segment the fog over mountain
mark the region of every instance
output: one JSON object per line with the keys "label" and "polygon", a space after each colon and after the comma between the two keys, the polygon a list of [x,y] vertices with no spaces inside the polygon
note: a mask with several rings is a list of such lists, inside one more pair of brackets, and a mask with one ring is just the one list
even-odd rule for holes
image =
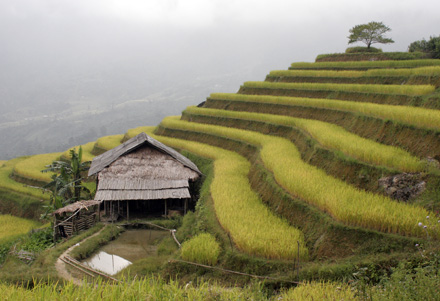
{"label": "fog over mountain", "polygon": [[186,106],[201,103],[212,92],[236,92],[242,82],[250,80],[263,80],[270,70],[285,69],[294,61],[313,61],[319,53],[343,52],[347,46],[348,30],[355,25],[375,21],[382,21],[393,29],[390,35],[397,43],[380,46],[386,51],[405,51],[412,41],[439,34],[438,1],[371,1],[362,4],[354,1],[289,1],[285,0],[257,1],[207,1],[189,0],[185,1],[97,0],[0,0],[0,159],[45,152],[63,151],[68,147],[94,140],[100,136],[120,133],[137,126],[158,124],[163,117],[180,113]]}

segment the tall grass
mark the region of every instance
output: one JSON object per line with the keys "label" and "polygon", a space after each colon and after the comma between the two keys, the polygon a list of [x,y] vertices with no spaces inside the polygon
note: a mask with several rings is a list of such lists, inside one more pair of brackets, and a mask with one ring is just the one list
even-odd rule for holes
{"label": "tall grass", "polygon": [[302,62],[292,63],[290,68],[295,69],[345,69],[368,68],[414,68],[426,66],[440,66],[440,60],[436,59],[422,59],[420,60],[397,60],[375,61],[359,61],[337,62],[315,62],[317,63]]}
{"label": "tall grass", "polygon": [[186,241],[182,244],[181,253],[182,259],[203,264],[212,265],[216,265],[220,251],[220,247],[219,243],[215,239],[215,237],[208,233],[202,233]]}
{"label": "tall grass", "polygon": [[51,182],[51,177],[53,173],[42,173],[41,171],[45,169],[47,165],[49,165],[54,161],[59,159],[62,153],[50,153],[46,154],[40,154],[31,156],[17,163],[14,168],[14,172],[20,176],[28,179],[32,179],[44,182]]}
{"label": "tall grass", "polygon": [[[323,171],[302,161],[299,151],[291,142],[283,138],[273,137],[249,131],[203,124],[194,123],[167,118],[162,121],[162,125],[169,128],[206,133],[243,141],[261,147],[260,156],[266,167],[273,172],[276,181],[285,189],[293,195],[301,198],[310,204],[327,213],[335,219],[351,226],[358,226],[384,232],[410,236],[425,237],[426,233],[417,223],[433,213],[414,205],[396,202],[384,196],[360,190],[328,175]],[[438,230],[428,229],[434,237],[438,238],[440,234]]]}
{"label": "tall grass", "polygon": [[297,77],[320,77],[343,78],[350,78],[373,77],[407,77],[415,75],[430,76],[440,76],[440,66],[429,66],[427,67],[412,68],[390,69],[372,69],[364,71],[357,71],[353,70],[345,71],[323,70],[277,70],[271,71],[269,75],[274,76]]}
{"label": "tall grass", "polygon": [[408,95],[412,96],[429,94],[435,91],[435,87],[431,85],[388,85],[366,84],[345,84],[323,83],[287,83],[250,81],[243,84],[244,87],[251,88],[276,89],[314,90],[325,91],[342,91],[349,92],[372,93],[389,94]]}
{"label": "tall grass", "polygon": [[257,113],[231,111],[211,109],[192,107],[188,107],[184,112],[191,114],[248,120],[252,120],[265,122],[273,124],[290,126],[300,128],[308,133],[322,145],[325,147],[340,151],[349,156],[368,163],[385,166],[407,172],[414,172],[423,170],[424,164],[417,158],[405,151],[399,148],[378,143],[371,140],[360,137],[347,131],[341,127],[333,124],[315,120]]}
{"label": "tall grass", "polygon": [[[303,260],[308,257],[308,252],[305,246],[303,235],[301,231],[289,225],[287,221],[276,216],[265,206],[257,194],[251,188],[247,175],[250,169],[250,163],[243,157],[236,153],[219,148],[195,142],[153,135],[153,137],[170,146],[187,150],[203,157],[215,160],[214,165],[214,178],[210,187],[216,213],[218,219],[223,228],[228,232],[238,248],[244,252],[252,255],[275,259],[293,259],[297,257],[297,252],[294,247],[300,241],[300,255]],[[176,122],[176,118],[169,117],[164,119],[163,123]]]}
{"label": "tall grass", "polygon": [[0,187],[5,189],[39,198],[44,199],[49,199],[49,194],[43,194],[41,190],[36,188],[32,188],[24,185],[15,181],[9,177],[16,164],[26,159],[26,157],[22,157],[20,158],[16,158],[8,161],[3,164],[0,168]]}
{"label": "tall grass", "polygon": [[35,221],[17,217],[9,215],[0,215],[0,241],[8,238],[9,237],[27,233],[31,230],[37,228],[41,226],[41,224]]}
{"label": "tall grass", "polygon": [[245,95],[229,93],[215,93],[210,96],[211,99],[216,99],[232,101],[241,101],[287,105],[309,107],[324,108],[352,112],[375,117],[387,120],[392,120],[420,128],[429,129],[440,130],[440,110],[435,110],[416,107],[398,106],[348,101],[344,101],[327,99],[310,98],[290,97],[265,96],[255,95]]}

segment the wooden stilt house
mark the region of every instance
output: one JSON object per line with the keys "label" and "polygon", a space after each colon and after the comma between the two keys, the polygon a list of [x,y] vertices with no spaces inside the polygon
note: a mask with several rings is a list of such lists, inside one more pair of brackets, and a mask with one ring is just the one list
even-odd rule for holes
{"label": "wooden stilt house", "polygon": [[178,152],[143,133],[135,137],[93,159],[89,172],[89,176],[97,175],[97,189],[94,200],[102,201],[105,214],[113,220],[122,217],[128,219],[135,216],[162,215],[168,215],[169,210],[175,210],[185,214],[189,205],[194,205],[196,192],[194,188],[194,182],[202,175],[196,165]]}

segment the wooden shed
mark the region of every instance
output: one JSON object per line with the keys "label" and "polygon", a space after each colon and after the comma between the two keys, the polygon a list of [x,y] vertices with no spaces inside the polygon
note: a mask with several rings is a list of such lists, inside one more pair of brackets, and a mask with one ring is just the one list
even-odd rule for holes
{"label": "wooden shed", "polygon": [[196,200],[196,192],[193,183],[200,178],[201,174],[196,165],[187,158],[171,148],[152,138],[145,133],[141,133],[135,137],[93,159],[88,176],[97,175],[97,188],[94,200],[103,201],[105,215],[113,219],[120,217],[129,219],[130,216],[167,215],[170,208],[185,214],[189,205],[194,205]]}
{"label": "wooden shed", "polygon": [[91,228],[96,222],[99,217],[99,207],[102,201],[91,200],[86,201],[79,201],[68,205],[53,212],[54,220],[54,238],[61,237],[69,237],[81,231]]}

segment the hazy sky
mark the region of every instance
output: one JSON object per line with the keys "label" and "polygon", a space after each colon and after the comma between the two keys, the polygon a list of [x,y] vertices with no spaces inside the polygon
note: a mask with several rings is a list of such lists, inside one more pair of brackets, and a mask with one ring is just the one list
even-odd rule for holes
{"label": "hazy sky", "polygon": [[[405,51],[411,42],[434,35],[440,35],[440,0],[372,0],[366,1],[344,0],[329,1],[325,0],[137,0],[0,0],[0,105],[20,99],[32,100],[34,96],[52,91],[53,97],[64,97],[60,91],[53,92],[56,88],[73,96],[71,84],[86,80],[92,85],[105,87],[111,82],[112,90],[107,93],[119,93],[114,83],[120,82],[128,90],[139,90],[138,94],[149,93],[141,90],[149,85],[158,89],[184,78],[188,80],[219,76],[220,85],[229,73],[238,77],[237,88],[244,80],[263,80],[265,74],[274,69],[286,69],[293,61],[313,61],[318,54],[344,51],[348,45],[348,30],[355,25],[380,20],[393,29],[388,35],[395,40],[395,44],[379,45],[386,51]],[[85,89],[82,82],[75,89]],[[121,95],[128,94],[122,90]]]}

